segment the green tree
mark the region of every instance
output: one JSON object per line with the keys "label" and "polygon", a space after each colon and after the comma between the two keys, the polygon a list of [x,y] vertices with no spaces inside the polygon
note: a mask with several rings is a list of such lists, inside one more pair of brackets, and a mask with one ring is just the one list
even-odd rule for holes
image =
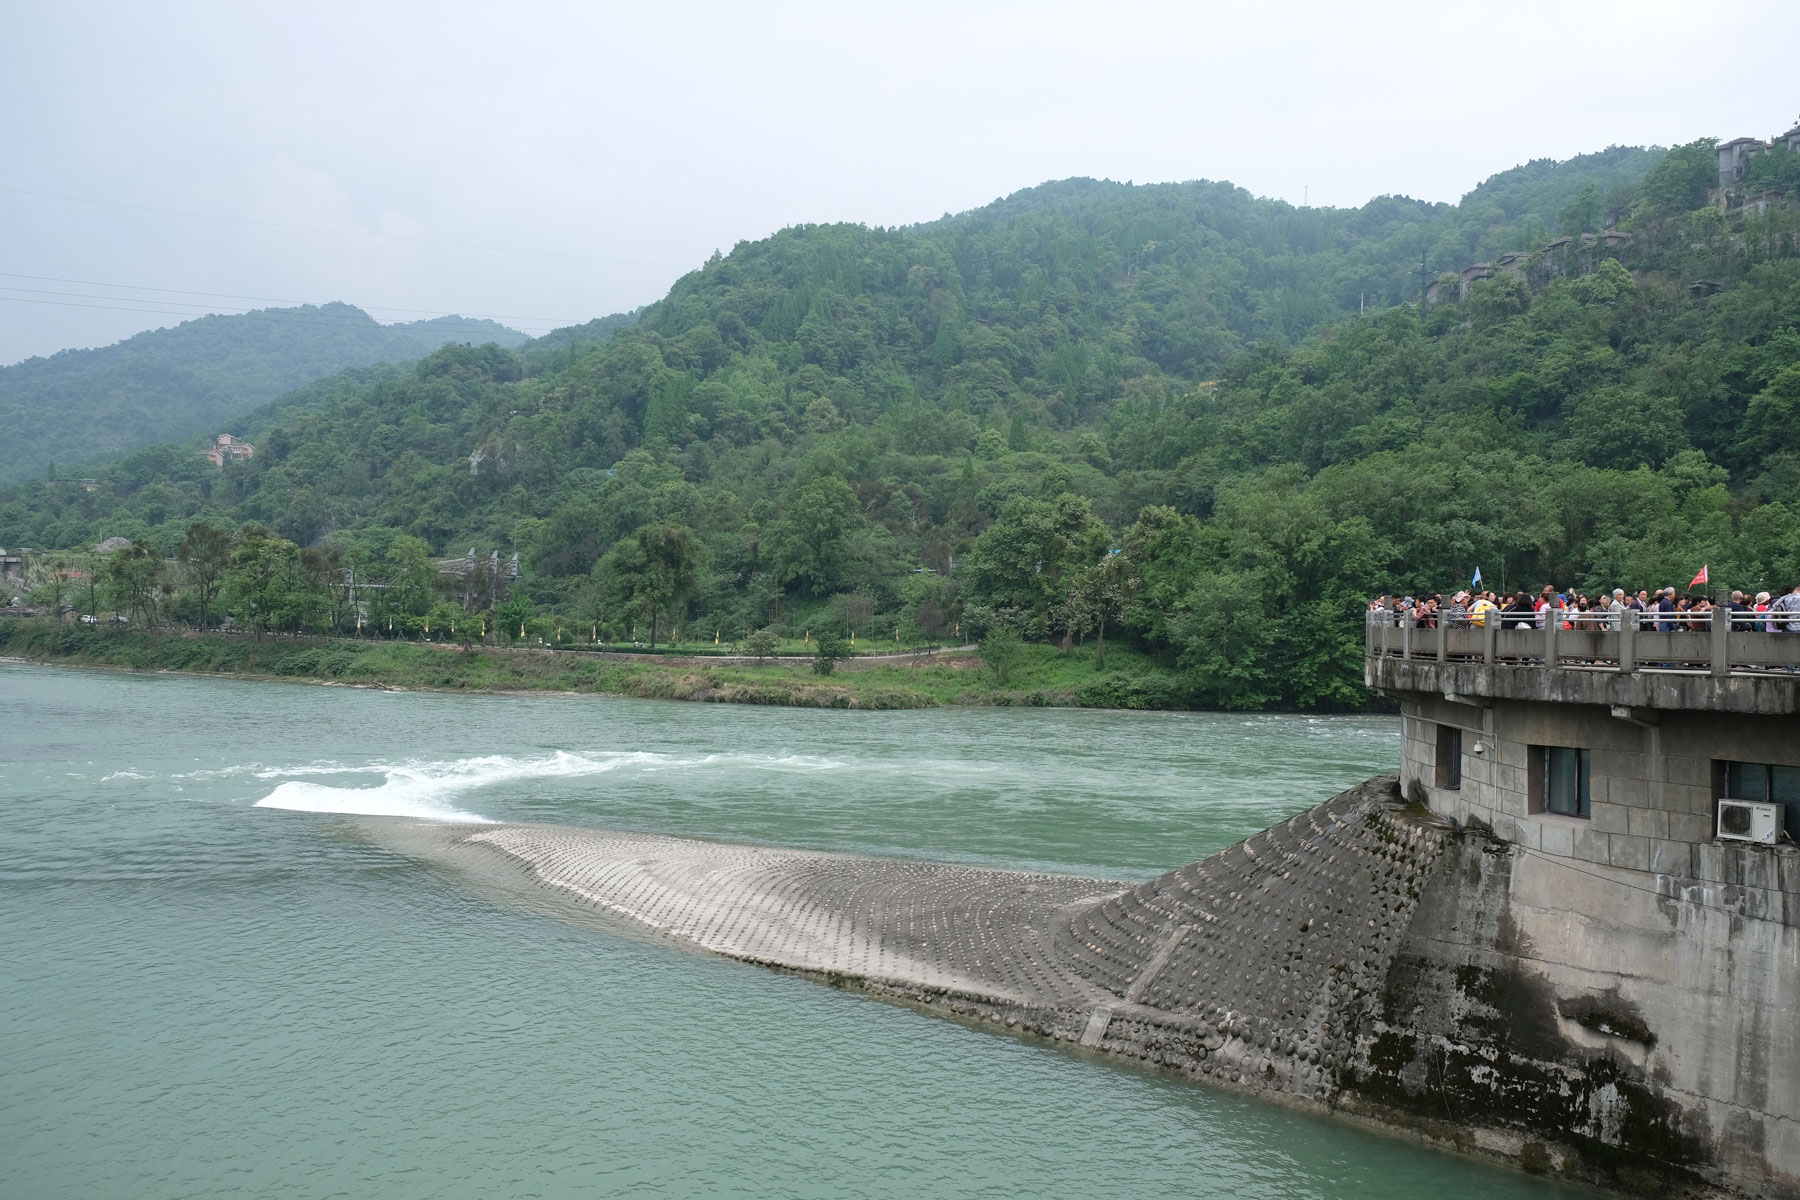
{"label": "green tree", "polygon": [[642,615],[648,624],[650,647],[655,648],[659,619],[674,617],[699,586],[702,563],[702,546],[692,530],[682,526],[658,524],[643,526],[616,544],[595,567],[605,602],[611,609],[625,609]]}
{"label": "green tree", "polygon": [[535,607],[529,598],[523,595],[514,595],[497,606],[493,613],[499,636],[509,641],[523,640],[527,637],[526,629],[535,617]]}
{"label": "green tree", "polygon": [[459,642],[467,652],[471,649],[479,628],[478,619],[470,618],[459,605],[448,602],[440,602],[426,615],[426,628],[433,640],[446,641],[453,640]]}
{"label": "green tree", "polygon": [[1562,448],[1571,456],[1593,467],[1627,470],[1644,465],[1657,466],[1688,445],[1679,403],[1672,397],[1647,398],[1627,387],[1610,387],[1585,395],[1572,404]]}
{"label": "green tree", "polygon": [[1641,212],[1684,213],[1702,207],[1709,190],[1717,184],[1717,138],[1704,138],[1672,148],[1645,176],[1640,186],[1638,204]]}
{"label": "green tree", "polygon": [[1255,709],[1277,702],[1281,696],[1281,681],[1271,667],[1278,643],[1278,625],[1270,614],[1265,583],[1245,573],[1225,571],[1196,580],[1181,610],[1171,622],[1171,633],[1178,650],[1178,665],[1188,674],[1191,686],[1211,704],[1227,709]]}
{"label": "green tree", "polygon": [[1770,454],[1800,446],[1800,361],[1775,373],[1765,388],[1750,400],[1745,413],[1742,441],[1761,454]]}
{"label": "green tree", "polygon": [[351,612],[345,579],[346,574],[340,551],[331,547],[307,547],[301,551],[298,561],[298,590],[305,596],[297,627],[335,631],[341,629],[345,619]]}
{"label": "green tree", "polygon": [[799,486],[784,503],[769,536],[769,556],[781,582],[794,584],[811,595],[822,595],[856,586],[870,561],[869,528],[855,494],[842,477],[821,475]]}
{"label": "green tree", "polygon": [[1596,186],[1590,183],[1558,211],[1557,218],[1561,233],[1572,234],[1597,230],[1600,212],[1600,196]]}
{"label": "green tree", "polygon": [[1008,500],[999,517],[978,539],[967,564],[969,595],[979,603],[1020,610],[1032,615],[1040,636],[1048,630],[1051,610],[1064,599],[1065,580],[1099,558],[1107,540],[1105,528],[1093,515],[1087,498],[1066,494],[1050,499],[1021,496]]}
{"label": "green tree", "polygon": [[1205,544],[1205,535],[1201,521],[1170,506],[1145,506],[1124,536],[1124,551],[1135,567],[1139,585],[1126,600],[1123,616],[1124,622],[1154,644],[1168,644],[1171,639],[1169,621],[1179,610],[1185,594],[1199,576],[1216,565]]}
{"label": "green tree", "polygon": [[165,564],[161,555],[153,546],[137,539],[129,545],[106,556],[104,574],[110,598],[115,607],[126,611],[134,622],[150,626],[155,621],[159,589],[165,577]]}
{"label": "green tree", "polygon": [[383,574],[386,584],[386,606],[391,614],[421,617],[434,606],[442,576],[426,542],[417,537],[402,536],[394,539],[384,555]]}
{"label": "green tree", "polygon": [[1532,293],[1526,281],[1518,275],[1504,272],[1474,284],[1470,290],[1468,310],[1475,323],[1482,326],[1491,326],[1503,323],[1527,311],[1532,303]]}
{"label": "green tree", "polygon": [[212,610],[223,588],[232,548],[232,535],[203,521],[190,525],[178,551],[178,559],[183,565],[186,580],[192,585],[199,610],[201,629],[210,628]]}
{"label": "green tree", "polygon": [[62,621],[65,604],[64,597],[74,586],[77,569],[74,556],[65,551],[58,551],[43,556],[37,572],[37,594],[48,594],[54,617],[58,622]]}
{"label": "green tree", "polygon": [[229,559],[225,575],[224,592],[235,613],[260,638],[267,631],[278,628],[287,613],[292,574],[297,564],[299,547],[259,526],[250,526],[241,531]]}
{"label": "green tree", "polygon": [[1618,305],[1635,295],[1636,285],[1629,271],[1615,259],[1605,259],[1593,273],[1568,281],[1569,292],[1581,303],[1591,305]]}
{"label": "green tree", "polygon": [[1023,644],[1017,632],[1006,626],[990,631],[980,644],[980,653],[984,664],[993,676],[996,685],[1004,686],[1022,658],[1024,651]]}
{"label": "green tree", "polygon": [[1072,592],[1083,614],[1083,625],[1096,630],[1096,666],[1104,668],[1105,638],[1108,626],[1120,618],[1132,601],[1141,584],[1133,563],[1123,551],[1116,551],[1106,555],[1077,577]]}
{"label": "green tree", "polygon": [[827,629],[813,639],[814,650],[812,668],[814,673],[823,676],[832,674],[837,664],[850,656],[849,646],[845,638],[833,630]]}
{"label": "green tree", "polygon": [[1748,188],[1760,188],[1784,192],[1791,192],[1800,188],[1800,154],[1788,148],[1786,144],[1778,143],[1749,160],[1745,166],[1744,184]]}
{"label": "green tree", "polygon": [[773,630],[765,627],[750,634],[745,641],[745,651],[756,659],[759,664],[777,655],[779,648],[779,637]]}

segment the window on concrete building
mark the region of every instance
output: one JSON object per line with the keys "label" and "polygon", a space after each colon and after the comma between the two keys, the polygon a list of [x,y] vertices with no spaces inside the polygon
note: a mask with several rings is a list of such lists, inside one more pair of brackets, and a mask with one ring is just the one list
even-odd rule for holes
{"label": "window on concrete building", "polygon": [[1590,750],[1568,747],[1532,747],[1533,764],[1530,785],[1532,808],[1537,811],[1582,818],[1591,817],[1590,793],[1591,755]]}
{"label": "window on concrete building", "polygon": [[1455,726],[1440,724],[1437,728],[1436,763],[1436,786],[1441,789],[1455,790],[1461,788],[1462,730]]}
{"label": "window on concrete building", "polygon": [[1800,829],[1800,767],[1772,764],[1725,761],[1720,764],[1723,769],[1723,796],[1735,799],[1776,803],[1784,806],[1783,827],[1791,833]]}

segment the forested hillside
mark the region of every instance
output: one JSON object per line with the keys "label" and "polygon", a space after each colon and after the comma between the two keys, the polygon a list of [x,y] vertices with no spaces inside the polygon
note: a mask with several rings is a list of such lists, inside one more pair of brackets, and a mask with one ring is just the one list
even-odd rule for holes
{"label": "forested hillside", "polygon": [[[536,613],[616,635],[838,627],[867,636],[976,636],[1003,627],[1040,641],[1126,639],[1171,669],[1148,691],[1121,679],[1121,702],[1333,708],[1360,705],[1360,607],[1374,590],[1448,588],[1479,566],[1493,583],[1651,586],[1684,581],[1705,561],[1717,582],[1766,586],[1800,573],[1800,514],[1787,502],[1800,478],[1800,252],[1795,209],[1728,218],[1692,189],[1710,142],[1669,153],[1619,149],[1565,163],[1534,163],[1491,179],[1454,207],[1383,197],[1357,210],[1300,210],[1215,183],[1141,186],[1066,180],[918,228],[793,228],[711,260],[612,338],[523,348],[447,346],[399,377],[321,383],[309,405],[275,411],[256,428],[257,458],[219,472],[187,452],[147,451],[107,469],[98,492],[38,483],[0,493],[0,543],[69,548],[120,535],[173,554],[196,520],[226,529],[255,524],[311,553],[313,575],[355,561],[364,578],[412,581],[375,599],[389,619],[483,596],[426,587],[425,555],[520,554],[523,572],[506,623]],[[1501,275],[1420,314],[1420,278],[1597,225],[1611,211],[1632,240],[1533,290],[1522,275]],[[327,606],[296,603],[268,622],[328,623]]]}
{"label": "forested hillside", "polygon": [[348,367],[419,358],[450,341],[520,346],[526,337],[495,322],[451,316],[385,326],[351,305],[335,303],[201,318],[141,334],[104,348],[66,351],[0,368],[0,480],[45,476],[54,461],[66,466],[147,444],[224,431],[274,397]]}

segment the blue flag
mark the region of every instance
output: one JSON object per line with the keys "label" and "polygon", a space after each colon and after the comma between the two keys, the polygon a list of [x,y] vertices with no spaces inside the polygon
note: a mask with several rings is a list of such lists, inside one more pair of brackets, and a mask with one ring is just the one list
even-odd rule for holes
{"label": "blue flag", "polygon": [[1480,568],[1476,567],[1472,581],[1472,587],[1478,588],[1482,579]]}

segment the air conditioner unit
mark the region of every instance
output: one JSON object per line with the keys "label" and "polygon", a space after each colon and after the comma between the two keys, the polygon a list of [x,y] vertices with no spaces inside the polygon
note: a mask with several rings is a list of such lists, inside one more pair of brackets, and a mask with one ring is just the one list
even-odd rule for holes
{"label": "air conditioner unit", "polygon": [[1783,807],[1776,804],[1723,798],[1718,801],[1717,820],[1717,835],[1718,839],[1768,844],[1775,844],[1782,834]]}

